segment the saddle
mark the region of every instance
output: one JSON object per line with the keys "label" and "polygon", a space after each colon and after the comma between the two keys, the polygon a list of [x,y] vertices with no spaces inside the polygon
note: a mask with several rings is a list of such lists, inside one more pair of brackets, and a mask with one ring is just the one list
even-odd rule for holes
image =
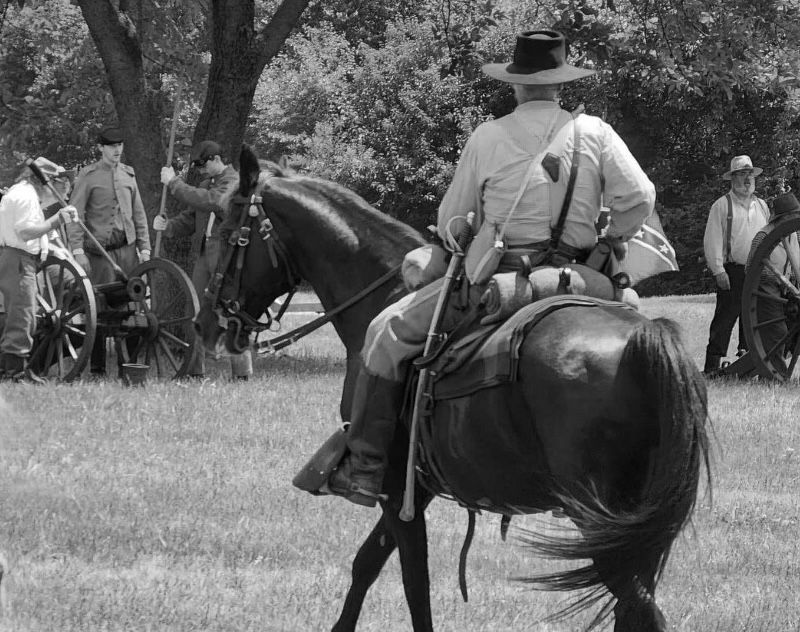
{"label": "saddle", "polygon": [[520,347],[527,333],[546,316],[565,307],[577,306],[588,307],[609,306],[634,310],[633,306],[611,300],[582,295],[555,295],[540,299],[521,308],[504,322],[483,325],[453,342],[439,355],[429,368],[434,377],[432,393],[434,401],[465,396],[478,390],[516,380]]}

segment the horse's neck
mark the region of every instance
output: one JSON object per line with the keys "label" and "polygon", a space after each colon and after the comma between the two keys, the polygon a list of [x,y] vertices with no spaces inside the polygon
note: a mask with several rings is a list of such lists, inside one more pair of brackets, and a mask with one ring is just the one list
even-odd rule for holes
{"label": "horse's neck", "polygon": [[350,303],[348,307],[334,315],[332,322],[347,351],[356,352],[360,350],[368,324],[384,307],[390,294],[397,289],[399,278],[383,278],[395,271],[399,274],[399,266],[403,257],[398,253],[392,256],[385,253],[379,256],[362,251],[336,253],[318,253],[313,264],[305,271],[305,280],[310,283],[326,313],[330,313]]}

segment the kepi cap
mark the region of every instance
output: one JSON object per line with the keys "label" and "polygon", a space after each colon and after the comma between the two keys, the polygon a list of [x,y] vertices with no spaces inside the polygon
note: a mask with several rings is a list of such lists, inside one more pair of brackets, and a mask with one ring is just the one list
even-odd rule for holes
{"label": "kepi cap", "polygon": [[110,127],[102,130],[99,135],[98,139],[98,143],[104,145],[108,145],[122,143],[124,142],[124,137],[122,131],[116,127]]}
{"label": "kepi cap", "polygon": [[211,140],[205,140],[198,143],[193,148],[190,155],[192,163],[204,161],[218,155],[222,156],[222,149],[219,144]]}

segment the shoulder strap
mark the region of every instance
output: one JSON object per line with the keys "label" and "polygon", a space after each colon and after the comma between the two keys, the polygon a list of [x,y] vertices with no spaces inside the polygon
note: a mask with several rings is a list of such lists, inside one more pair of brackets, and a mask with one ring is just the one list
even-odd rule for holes
{"label": "shoulder strap", "polygon": [[731,248],[731,242],[733,211],[732,199],[730,193],[727,193],[725,197],[727,201],[727,208],[726,235],[724,246],[723,261],[727,263],[730,259]]}
{"label": "shoulder strap", "polygon": [[564,199],[558,220],[551,233],[550,246],[551,249],[556,249],[561,239],[565,222],[571,202],[579,165],[580,135],[580,131],[578,123],[578,116],[573,116],[574,128],[574,143],[571,168]]}
{"label": "shoulder strap", "polygon": [[[538,157],[541,153],[541,151],[533,156],[529,166],[522,180],[519,188],[514,200],[498,234],[498,239],[503,239],[507,226],[527,187],[534,170],[538,163]],[[556,125],[561,111],[557,111],[549,126],[545,140],[541,147],[545,149],[551,144],[556,127]],[[531,139],[530,132],[522,126],[512,112],[511,119],[516,127],[521,130]],[[524,151],[531,152],[523,147]]]}

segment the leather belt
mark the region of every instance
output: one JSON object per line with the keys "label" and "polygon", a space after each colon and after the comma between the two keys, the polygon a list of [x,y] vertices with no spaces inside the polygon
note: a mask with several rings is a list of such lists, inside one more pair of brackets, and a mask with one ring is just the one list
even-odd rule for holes
{"label": "leather belt", "polygon": [[7,250],[15,252],[18,254],[26,256],[35,260],[38,256],[38,254],[34,254],[22,249],[11,246],[4,245],[0,245],[0,250]]}

